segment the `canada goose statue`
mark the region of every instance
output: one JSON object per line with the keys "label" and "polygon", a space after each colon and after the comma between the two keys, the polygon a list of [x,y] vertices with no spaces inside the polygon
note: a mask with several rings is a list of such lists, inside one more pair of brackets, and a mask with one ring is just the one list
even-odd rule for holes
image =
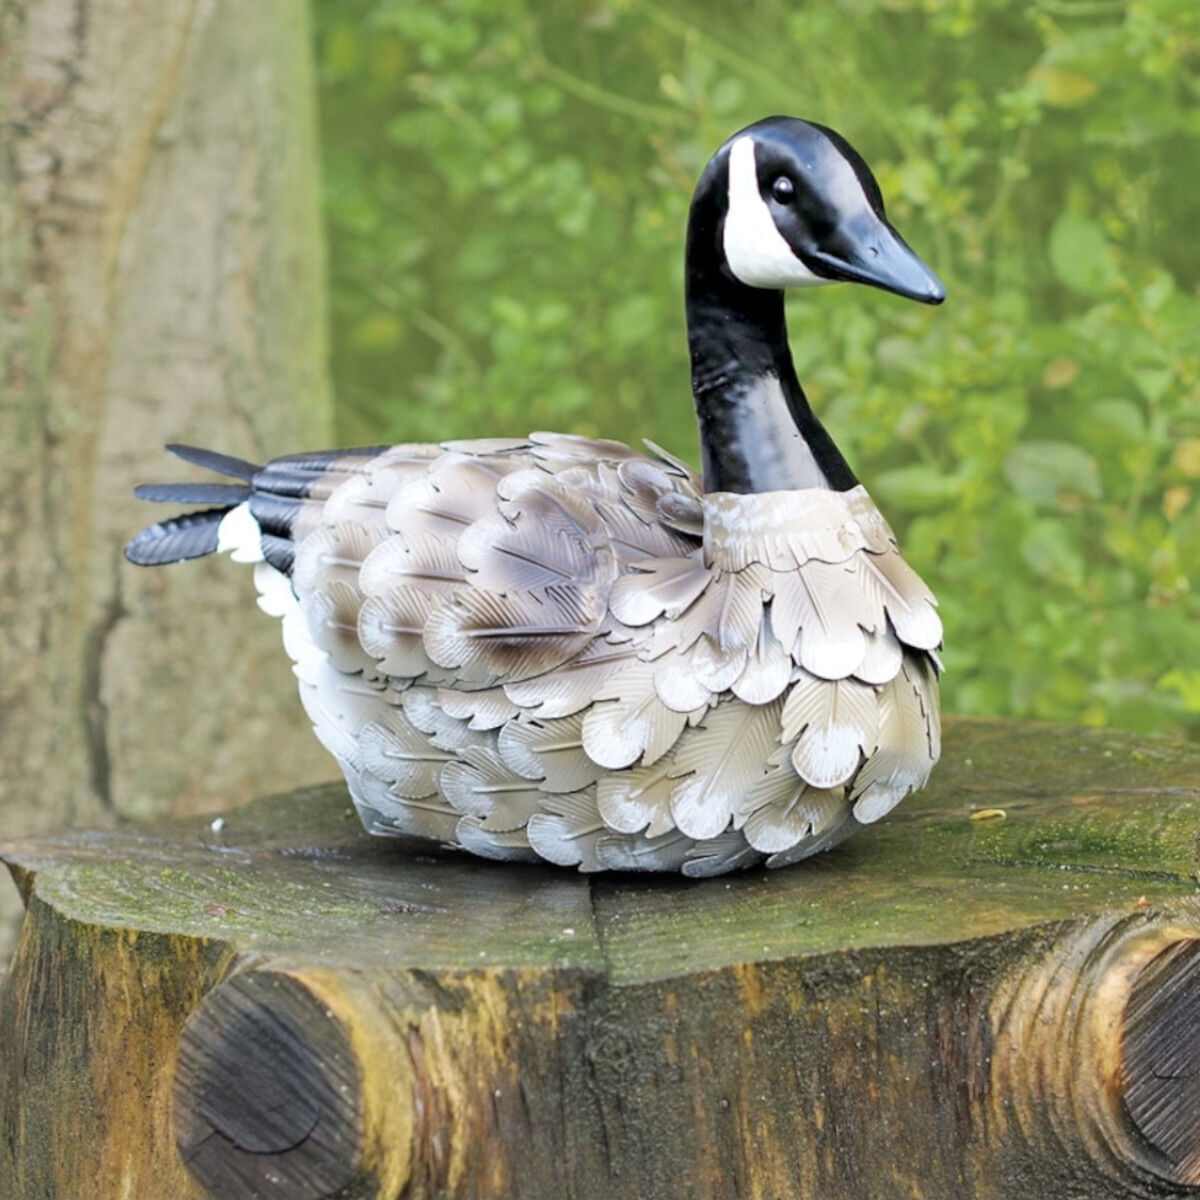
{"label": "canada goose statue", "polygon": [[254,562],[260,607],[283,620],[283,635],[315,733],[338,762],[363,825],[374,834],[422,839],[497,859],[708,876],[760,863],[782,867],[836,844],[923,784],[939,754],[938,651],[943,635],[932,594],[899,554],[890,528],[810,408],[794,372],[785,330],[784,290],[852,280],[935,305],[945,290],[887,222],[878,185],[861,157],[833,130],[794,118],[770,117],[734,134],[703,170],[691,206],[686,245],[686,312],[704,477],[651,444],[647,454],[616,442],[556,434],[328,451],[279,457],[263,467],[187,446],[168,449],[235,482],[142,486],[142,499],[209,506],[143,530],[126,547],[129,560],[148,567],[230,549],[236,561]]}

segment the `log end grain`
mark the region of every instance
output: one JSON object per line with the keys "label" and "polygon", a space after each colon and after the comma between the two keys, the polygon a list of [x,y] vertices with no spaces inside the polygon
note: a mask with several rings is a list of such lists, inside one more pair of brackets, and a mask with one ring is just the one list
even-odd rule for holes
{"label": "log end grain", "polygon": [[174,1126],[177,1145],[184,1162],[210,1194],[310,1200],[339,1192],[358,1174],[362,1135],[359,1073],[346,1032],[325,1005],[296,979],[276,972],[248,972],[228,980],[209,994],[188,1019],[181,1038],[174,1089]]}

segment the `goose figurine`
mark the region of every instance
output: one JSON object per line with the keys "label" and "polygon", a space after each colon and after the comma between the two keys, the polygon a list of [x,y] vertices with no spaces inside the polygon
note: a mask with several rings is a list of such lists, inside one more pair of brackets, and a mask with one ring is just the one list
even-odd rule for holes
{"label": "goose figurine", "polygon": [[559,434],[336,450],[279,457],[263,467],[188,446],[168,450],[233,482],[141,486],[141,499],[209,506],[143,530],[125,548],[130,561],[148,567],[230,549],[235,560],[254,563],[260,607],[278,618],[315,734],[338,762],[366,830],[461,848],[489,858],[609,870],[657,870],[705,877],[760,863],[783,867],[834,845],[924,784],[939,754],[938,670],[942,630],[932,594],[900,555],[890,528],[809,406],[794,371],[785,330],[784,290],[852,280],[935,305],[945,289],[887,222],[878,184],[860,156],[835,131],[800,119],[769,117],[735,134],[711,159],[696,185],[686,236],[686,310],[704,477],[649,442],[649,454],[616,442]]}

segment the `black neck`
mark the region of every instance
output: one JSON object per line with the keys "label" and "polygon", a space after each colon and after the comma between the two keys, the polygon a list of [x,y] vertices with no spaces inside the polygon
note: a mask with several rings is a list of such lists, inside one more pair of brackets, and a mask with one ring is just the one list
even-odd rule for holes
{"label": "black neck", "polygon": [[693,203],[688,229],[686,301],[693,388],[700,436],[705,490],[747,493],[823,486],[845,491],[857,485],[855,476],[810,407],[795,373],[787,340],[783,292],[747,287],[731,275],[718,244],[724,213],[724,180],[702,181]]}

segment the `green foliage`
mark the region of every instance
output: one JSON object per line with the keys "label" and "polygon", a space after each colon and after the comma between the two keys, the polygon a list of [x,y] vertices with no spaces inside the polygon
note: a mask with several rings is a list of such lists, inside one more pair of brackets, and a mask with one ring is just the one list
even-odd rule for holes
{"label": "green foliage", "polygon": [[335,367],[344,436],[356,440],[433,439],[549,428],[657,441],[687,455],[694,449],[681,295],[683,230],[691,186],[708,153],[736,128],[772,111],[808,116],[843,130],[875,166],[893,221],[948,282],[949,302],[934,312],[864,289],[838,288],[796,298],[790,310],[795,360],[814,405],[897,529],[908,556],[942,598],[948,634],[945,703],[956,711],[1013,713],[1200,733],[1200,329],[1200,203],[1194,183],[1200,136],[1200,7],[1189,0],[856,0],[835,4],[742,0],[725,6],[607,0],[546,5],[530,0],[322,0],[317,6],[335,326]]}

